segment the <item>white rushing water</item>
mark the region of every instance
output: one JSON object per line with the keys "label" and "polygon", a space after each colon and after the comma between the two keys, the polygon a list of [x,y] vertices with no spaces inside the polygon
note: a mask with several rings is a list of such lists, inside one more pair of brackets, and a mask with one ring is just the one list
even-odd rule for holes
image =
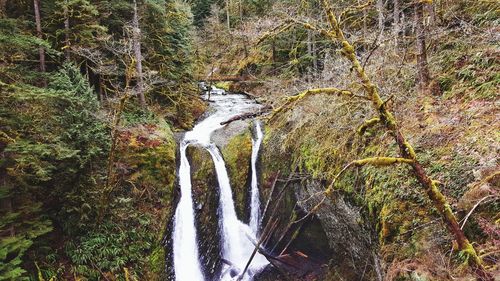
{"label": "white rushing water", "polygon": [[259,122],[254,122],[256,123],[255,132],[255,139],[252,139],[252,144],[251,167],[251,199],[250,218],[249,225],[253,232],[257,234],[259,230],[260,212],[260,201],[258,185],[257,173],[256,164],[257,162],[261,144],[263,139],[263,133]]}
{"label": "white rushing water", "polygon": [[[221,216],[221,223],[223,244],[223,258],[232,263],[231,267],[226,265],[221,276],[221,280],[235,280],[244,269],[255,247],[252,242],[257,240],[255,232],[251,230],[249,226],[238,220],[235,211],[233,198],[228,175],[223,159],[217,148],[213,145],[209,149],[215,164],[220,190],[220,197],[219,208]],[[242,280],[250,280],[253,275],[260,269],[267,265],[268,261],[260,254],[256,254],[252,261],[252,263]]]}
{"label": "white rushing water", "polygon": [[[174,269],[177,281],[194,281],[205,280],[199,259],[191,184],[190,166],[186,156],[186,147],[192,144],[200,145],[206,148],[210,153],[214,162],[220,190],[219,212],[220,216],[219,225],[222,231],[222,257],[229,262],[231,266],[225,264],[219,280],[236,280],[242,272],[254,249],[254,245],[250,240],[257,240],[255,230],[238,220],[235,210],[232,191],[224,160],[217,147],[211,141],[211,134],[216,130],[223,127],[220,123],[240,114],[256,110],[259,106],[254,102],[241,95],[225,95],[220,91],[213,91],[210,97],[214,111],[211,115],[199,123],[190,131],[185,134],[180,150],[181,162],[179,170],[181,197],[176,209],[174,221],[173,246]],[[251,280],[254,274],[269,263],[261,254],[256,254],[251,265],[241,280]],[[255,208],[259,209],[258,189],[255,203],[253,199],[254,192],[252,182],[252,194],[251,213]],[[259,149],[262,136],[254,140],[253,150]],[[252,180],[255,171],[255,183],[257,182],[255,165],[252,165]],[[256,128],[262,134],[260,127]],[[252,155],[259,153],[252,151]],[[259,141],[258,147],[254,144]]]}
{"label": "white rushing water", "polygon": [[[200,281],[204,279],[199,260],[196,231],[194,220],[194,215],[191,185],[190,166],[186,154],[186,149],[188,144],[183,142],[180,149],[180,156],[181,160],[179,171],[179,182],[181,190],[181,197],[176,209],[175,216],[173,239],[174,265],[176,280],[187,280]],[[190,264],[189,268],[185,267]]]}

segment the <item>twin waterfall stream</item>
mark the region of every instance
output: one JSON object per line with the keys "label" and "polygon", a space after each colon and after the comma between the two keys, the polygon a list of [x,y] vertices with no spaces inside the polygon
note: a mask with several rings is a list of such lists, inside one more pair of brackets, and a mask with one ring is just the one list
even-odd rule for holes
{"label": "twin waterfall stream", "polygon": [[269,263],[261,254],[257,253],[245,274],[242,276],[245,267],[255,248],[253,241],[258,241],[257,236],[260,224],[260,207],[256,163],[263,135],[259,122],[255,122],[255,136],[252,141],[251,177],[250,196],[250,218],[249,225],[242,222],[237,218],[232,190],[224,160],[218,148],[211,140],[211,136],[214,131],[223,127],[220,123],[240,114],[257,110],[260,106],[243,95],[225,95],[222,90],[217,89],[212,91],[210,96],[213,113],[199,123],[190,131],[186,133],[180,145],[180,157],[179,180],[181,192],[181,197],[175,212],[173,238],[173,256],[175,276],[177,281],[201,281],[205,280],[200,260],[198,248],[198,239],[204,239],[197,236],[190,170],[190,165],[185,151],[189,145],[201,146],[208,150],[214,163],[219,187],[219,204],[218,211],[220,219],[218,223],[221,235],[222,258],[229,263],[224,265],[218,280],[252,280],[253,276],[265,267]]}

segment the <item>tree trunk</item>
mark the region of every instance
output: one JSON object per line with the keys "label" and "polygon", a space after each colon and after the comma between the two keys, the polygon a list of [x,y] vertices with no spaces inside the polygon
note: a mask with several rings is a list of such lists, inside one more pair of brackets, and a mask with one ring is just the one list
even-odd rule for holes
{"label": "tree trunk", "polygon": [[272,55],[272,62],[275,63],[276,63],[276,45],[274,37],[271,43]]}
{"label": "tree trunk", "polygon": [[394,18],[393,27],[396,52],[399,48],[400,44],[400,34],[401,28],[400,17],[401,9],[400,4],[400,0],[394,0],[393,17]]}
{"label": "tree trunk", "polygon": [[363,38],[366,38],[367,36],[367,21],[368,13],[366,8],[364,8],[363,11]]}
{"label": "tree trunk", "polygon": [[435,25],[436,17],[435,9],[435,5],[433,1],[432,3],[426,3],[425,6],[425,10],[426,10],[428,15],[427,26],[432,27]]}
{"label": "tree trunk", "polygon": [[0,0],[0,17],[5,17],[6,15],[6,1],[8,0]]}
{"label": "tree trunk", "polygon": [[426,39],[425,28],[423,22],[423,4],[418,2],[415,6],[415,21],[416,37],[417,59],[417,66],[418,86],[421,91],[425,91],[429,83],[430,77],[428,66],[426,50]]}
{"label": "tree trunk", "polygon": [[228,31],[230,31],[230,0],[226,0],[226,19]]}
{"label": "tree trunk", "polygon": [[385,19],[384,16],[384,1],[382,0],[377,0],[376,5],[377,10],[378,14],[378,30],[383,32]]}
{"label": "tree trunk", "polygon": [[[40,0],[34,0],[34,7],[35,19],[37,36],[39,39],[43,39],[42,29],[41,25],[40,4]],[[39,47],[39,69],[42,73],[46,71],[45,51],[43,47]],[[43,84],[46,85],[45,78]]]}
{"label": "tree trunk", "polygon": [[[307,53],[309,58],[312,58],[313,56],[312,37],[312,30],[307,30]],[[312,80],[313,72],[312,67],[313,69],[312,65],[309,65],[307,68],[307,78],[310,83]]]}
{"label": "tree trunk", "polygon": [[313,63],[313,75],[314,73],[315,77],[319,70],[318,65],[318,53],[317,46],[315,38],[315,34],[313,32],[312,34],[312,45]]}
{"label": "tree trunk", "polygon": [[64,13],[64,23],[65,37],[65,41],[64,52],[66,61],[70,61],[70,38],[69,40],[70,29],[69,12],[68,10],[67,1],[66,1],[63,13]]}
{"label": "tree trunk", "polygon": [[[12,202],[12,198],[9,197],[7,198],[0,199],[0,201],[2,206],[0,209],[6,214],[11,214],[13,213]],[[16,230],[14,225],[10,225],[6,230],[12,238],[13,237],[16,235]]]}
{"label": "tree trunk", "polygon": [[242,1],[244,0],[240,0],[239,3],[239,9],[240,23],[244,22],[243,21],[243,5]]}
{"label": "tree trunk", "polygon": [[133,27],[133,44],[134,54],[136,62],[136,67],[137,87],[137,91],[139,98],[140,103],[142,107],[145,107],[146,105],[144,93],[144,86],[143,77],[142,64],[141,41],[140,43],[141,37],[141,31],[139,25],[139,20],[137,2],[138,1],[134,0],[133,5],[134,3]]}

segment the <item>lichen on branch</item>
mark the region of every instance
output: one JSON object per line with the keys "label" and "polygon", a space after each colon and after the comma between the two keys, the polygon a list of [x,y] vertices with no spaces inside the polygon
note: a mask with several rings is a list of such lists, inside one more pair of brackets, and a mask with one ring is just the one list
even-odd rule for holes
{"label": "lichen on branch", "polygon": [[310,89],[302,92],[296,95],[287,97],[285,103],[273,111],[273,112],[270,118],[274,118],[276,115],[281,113],[291,108],[292,104],[295,104],[300,101],[308,97],[320,94],[334,95],[341,96],[350,97],[354,97],[362,99],[366,99],[366,97],[356,95],[352,92],[348,90],[343,90],[336,88],[331,87],[329,88],[320,88]]}
{"label": "lichen on branch", "polygon": [[366,121],[360,126],[358,127],[357,132],[359,135],[363,135],[366,131],[367,129],[372,127],[381,122],[380,118],[376,117],[371,119],[370,119]]}

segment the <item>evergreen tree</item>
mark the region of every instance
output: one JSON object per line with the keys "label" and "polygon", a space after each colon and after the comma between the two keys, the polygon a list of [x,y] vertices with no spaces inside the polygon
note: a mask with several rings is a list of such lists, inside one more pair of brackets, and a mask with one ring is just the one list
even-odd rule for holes
{"label": "evergreen tree", "polygon": [[49,88],[43,89],[25,85],[12,86],[1,83],[0,121],[2,134],[0,141],[0,151],[2,158],[0,165],[2,180],[0,188],[1,213],[0,236],[2,268],[0,268],[0,281],[21,278],[26,271],[21,267],[24,254],[36,238],[52,230],[50,217],[68,230],[78,224],[85,223],[84,217],[90,218],[91,205],[95,205],[93,185],[100,180],[98,174],[93,174],[91,163],[97,166],[106,153],[109,138],[106,126],[95,113],[98,104],[92,89],[76,67],[68,65],[52,76]]}
{"label": "evergreen tree", "polygon": [[217,2],[214,0],[202,0],[198,1],[193,1],[192,6],[192,10],[194,18],[194,23],[197,27],[201,27],[204,23],[206,18],[210,16],[211,12],[211,6],[215,4]]}

